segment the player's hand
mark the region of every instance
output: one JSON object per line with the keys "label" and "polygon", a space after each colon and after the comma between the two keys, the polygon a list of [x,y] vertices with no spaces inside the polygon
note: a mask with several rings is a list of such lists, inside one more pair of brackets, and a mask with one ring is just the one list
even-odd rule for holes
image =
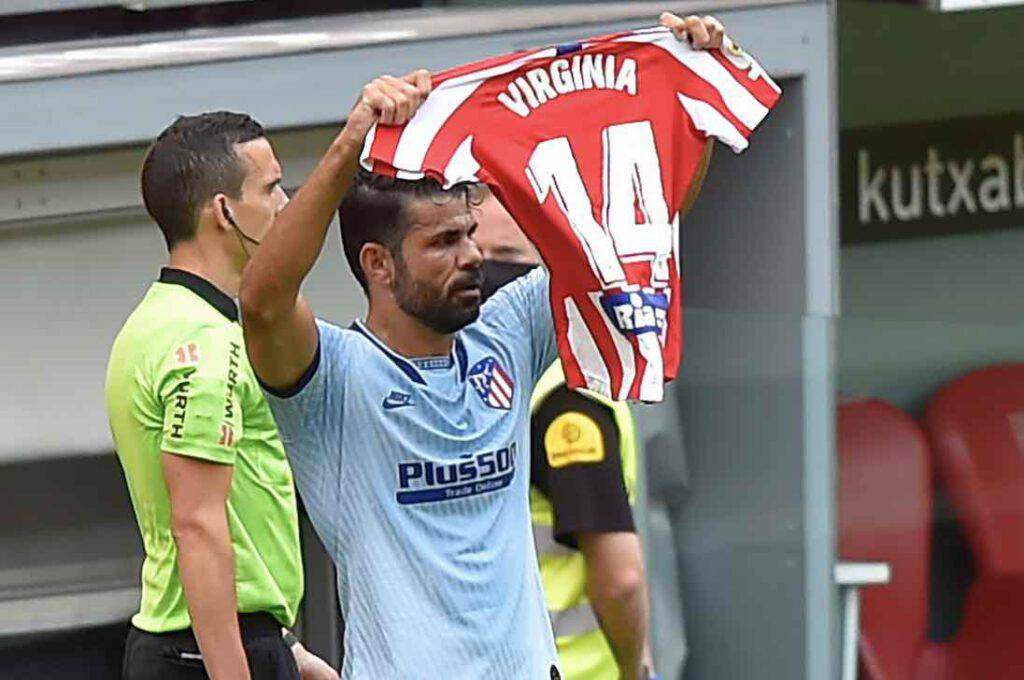
{"label": "player's hand", "polygon": [[678,40],[687,40],[691,46],[697,49],[717,49],[722,47],[725,34],[724,27],[721,22],[711,16],[700,17],[693,15],[682,18],[669,12],[664,12],[660,17],[660,24],[672,30]]}
{"label": "player's hand", "polygon": [[336,670],[319,657],[306,650],[301,643],[295,643],[291,648],[292,652],[295,657],[296,661],[302,680],[339,680],[339,675]]}
{"label": "player's hand", "polygon": [[370,128],[378,122],[384,125],[402,125],[412,117],[426,98],[432,88],[429,71],[420,69],[400,77],[385,75],[379,77],[364,86],[359,99],[349,115],[345,128],[346,133],[361,143]]}

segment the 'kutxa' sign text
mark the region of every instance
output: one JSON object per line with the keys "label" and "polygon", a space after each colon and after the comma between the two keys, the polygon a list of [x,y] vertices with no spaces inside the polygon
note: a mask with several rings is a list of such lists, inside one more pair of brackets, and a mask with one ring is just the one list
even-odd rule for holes
{"label": "'kutxa' sign text", "polygon": [[1024,226],[1024,114],[963,119],[908,125],[844,130],[841,139],[841,185],[842,241],[848,243],[927,236]]}

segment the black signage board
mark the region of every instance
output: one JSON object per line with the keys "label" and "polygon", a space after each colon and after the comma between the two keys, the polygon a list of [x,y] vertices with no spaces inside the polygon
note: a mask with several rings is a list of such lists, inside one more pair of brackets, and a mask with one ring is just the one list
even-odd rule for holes
{"label": "black signage board", "polygon": [[1024,113],[893,126],[850,129],[840,133],[841,237],[843,244],[944,235],[1024,226]]}

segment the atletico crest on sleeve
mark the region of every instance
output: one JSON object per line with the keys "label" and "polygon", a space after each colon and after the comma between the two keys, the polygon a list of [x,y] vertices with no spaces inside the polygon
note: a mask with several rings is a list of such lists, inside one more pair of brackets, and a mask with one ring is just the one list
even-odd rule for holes
{"label": "atletico crest on sleeve", "polygon": [[514,381],[498,362],[495,357],[491,356],[476,363],[470,370],[468,374],[468,380],[473,388],[487,406],[497,409],[506,410],[511,409],[514,392]]}

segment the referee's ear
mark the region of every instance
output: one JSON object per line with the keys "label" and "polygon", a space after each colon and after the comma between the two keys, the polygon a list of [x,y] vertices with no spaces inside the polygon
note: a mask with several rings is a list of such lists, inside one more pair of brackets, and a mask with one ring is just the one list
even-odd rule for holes
{"label": "referee's ear", "polygon": [[218,193],[209,201],[208,206],[219,228],[224,231],[229,231],[233,228],[234,217],[228,203],[228,197],[222,193]]}

